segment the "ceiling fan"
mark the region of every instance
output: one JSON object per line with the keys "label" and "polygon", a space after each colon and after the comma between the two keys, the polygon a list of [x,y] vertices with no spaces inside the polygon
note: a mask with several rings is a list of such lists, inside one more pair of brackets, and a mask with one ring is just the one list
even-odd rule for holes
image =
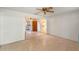
{"label": "ceiling fan", "polygon": [[37,13],[43,13],[45,15],[48,13],[54,13],[53,7],[45,7],[41,8],[37,8],[36,10],[40,11]]}

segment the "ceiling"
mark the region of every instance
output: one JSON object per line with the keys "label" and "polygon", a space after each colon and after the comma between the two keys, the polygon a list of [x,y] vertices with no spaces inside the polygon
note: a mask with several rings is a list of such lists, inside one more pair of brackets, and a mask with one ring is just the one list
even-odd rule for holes
{"label": "ceiling", "polygon": [[[40,8],[42,7],[5,7],[5,8],[13,10],[22,12],[27,13],[34,14],[38,12],[39,11],[35,9]],[[58,14],[67,12],[75,10],[79,10],[79,8],[77,7],[54,7],[54,14]]]}

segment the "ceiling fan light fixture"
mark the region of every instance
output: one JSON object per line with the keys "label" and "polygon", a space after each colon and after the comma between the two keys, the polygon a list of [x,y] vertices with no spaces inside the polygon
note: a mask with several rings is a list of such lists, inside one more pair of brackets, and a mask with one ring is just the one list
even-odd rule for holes
{"label": "ceiling fan light fixture", "polygon": [[36,10],[38,10],[44,14],[45,15],[48,13],[54,13],[53,7],[45,7],[41,8]]}

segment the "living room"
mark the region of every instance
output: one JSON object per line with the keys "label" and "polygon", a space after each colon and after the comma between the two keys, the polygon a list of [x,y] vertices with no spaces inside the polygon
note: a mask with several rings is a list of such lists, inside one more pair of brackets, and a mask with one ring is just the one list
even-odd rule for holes
{"label": "living room", "polygon": [[[44,50],[48,51],[52,50],[50,51],[54,51],[58,50],[56,51],[65,50],[63,51],[70,50],[68,51],[75,50],[79,50],[78,42],[79,36],[79,29],[78,24],[79,26],[79,19],[78,21],[79,15],[79,8],[77,7],[39,7],[41,8],[37,7],[4,7],[2,8],[1,6],[0,11],[0,23],[1,21],[0,26],[1,26],[0,35],[0,45],[1,45],[0,49],[5,51],[6,50],[16,50],[14,51],[19,50],[27,50],[25,51],[32,50],[36,50],[34,51],[40,50],[38,51],[43,50],[44,52]],[[30,21],[31,22],[30,27],[28,25],[27,27],[27,23],[29,25],[27,21]],[[50,9],[51,11],[49,12],[45,12],[48,11],[48,8],[52,8]],[[26,43],[21,43],[23,42],[23,41],[25,42],[24,40],[26,40]],[[25,47],[22,47],[22,45],[23,45],[25,44]],[[58,42],[59,43],[54,43],[54,42]],[[39,40],[38,38],[39,36],[40,38]],[[28,45],[27,47],[26,49],[26,45]],[[30,44],[33,43],[32,45]],[[48,44],[51,43],[50,45]],[[17,46],[15,47],[12,46]],[[35,20],[35,24],[34,22]],[[29,43],[28,41],[29,39]],[[20,43],[18,43],[19,41]],[[40,40],[40,43],[39,41]],[[40,44],[37,44],[38,43]],[[30,48],[31,47],[33,48]],[[60,47],[62,48],[59,48]]]}

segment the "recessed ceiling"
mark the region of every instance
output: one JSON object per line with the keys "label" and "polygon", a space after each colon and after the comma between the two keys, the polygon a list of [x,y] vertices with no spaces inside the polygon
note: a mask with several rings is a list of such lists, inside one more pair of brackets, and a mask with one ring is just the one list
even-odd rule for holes
{"label": "recessed ceiling", "polygon": [[[40,8],[42,7],[5,7],[5,8],[13,10],[22,12],[27,13],[34,14],[38,12],[39,11],[35,9]],[[54,7],[54,14],[58,14],[66,12],[75,10],[79,10],[79,8],[77,7]]]}

